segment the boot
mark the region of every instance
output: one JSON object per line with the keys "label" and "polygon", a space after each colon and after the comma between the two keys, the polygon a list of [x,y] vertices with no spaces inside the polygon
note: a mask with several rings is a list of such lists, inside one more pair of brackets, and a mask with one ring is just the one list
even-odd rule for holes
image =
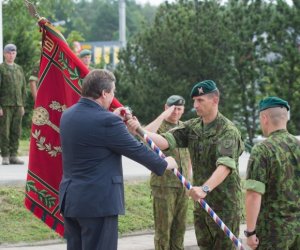
{"label": "boot", "polygon": [[3,157],[2,160],[2,165],[9,165],[9,157]]}
{"label": "boot", "polygon": [[15,156],[11,156],[13,157],[9,157],[9,163],[11,164],[22,165],[25,163],[17,157]]}

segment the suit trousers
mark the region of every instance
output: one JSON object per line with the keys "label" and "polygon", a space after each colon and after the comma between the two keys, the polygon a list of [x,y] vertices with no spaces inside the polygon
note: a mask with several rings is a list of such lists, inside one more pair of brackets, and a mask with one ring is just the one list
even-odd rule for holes
{"label": "suit trousers", "polygon": [[64,217],[65,223],[65,237],[67,240],[67,250],[117,250],[118,240],[118,216],[96,217],[86,218],[68,217]]}

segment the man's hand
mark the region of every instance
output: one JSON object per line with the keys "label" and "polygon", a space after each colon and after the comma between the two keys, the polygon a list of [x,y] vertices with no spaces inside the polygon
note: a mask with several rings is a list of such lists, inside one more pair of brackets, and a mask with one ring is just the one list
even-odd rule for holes
{"label": "man's hand", "polygon": [[124,107],[120,107],[116,109],[112,112],[122,118],[123,121],[127,121],[127,120],[132,118],[132,114],[128,111],[128,108]]}
{"label": "man's hand", "polygon": [[206,197],[207,193],[205,193],[202,189],[202,187],[199,187],[195,186],[197,187],[192,187],[192,189],[190,189],[190,193],[189,193],[193,200],[195,201],[199,201],[200,199],[204,199]]}
{"label": "man's hand", "polygon": [[3,116],[3,110],[4,109],[0,108],[0,116]]}
{"label": "man's hand", "polygon": [[138,120],[134,115],[133,117],[126,122],[127,127],[130,133],[134,135],[135,135],[139,134],[135,131],[140,127],[141,127],[141,126]]}
{"label": "man's hand", "polygon": [[256,234],[253,235],[247,238],[247,244],[250,248],[251,246],[251,249],[255,249],[257,248],[259,244],[259,240],[256,235]]}
{"label": "man's hand", "polygon": [[169,116],[170,117],[175,108],[175,105],[171,105],[173,106],[169,107],[160,114],[160,117],[164,119],[162,120],[166,120]]}
{"label": "man's hand", "polygon": [[174,158],[169,156],[170,157],[166,157],[165,160],[165,162],[166,160],[168,164],[167,169],[170,170],[174,169],[175,167],[177,170],[178,166]]}

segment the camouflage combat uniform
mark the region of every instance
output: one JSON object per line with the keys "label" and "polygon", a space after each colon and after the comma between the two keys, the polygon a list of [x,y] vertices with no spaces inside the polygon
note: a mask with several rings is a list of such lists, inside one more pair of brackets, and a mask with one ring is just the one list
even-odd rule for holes
{"label": "camouflage combat uniform", "polygon": [[[212,174],[216,169],[219,164],[224,165],[231,169],[231,172],[223,182],[207,195],[205,200],[231,230],[237,236],[239,232],[241,193],[240,180],[238,168],[238,159],[244,148],[244,145],[239,132],[232,122],[227,119],[219,112],[217,118],[210,124],[204,125],[201,117],[189,120],[177,128],[164,134],[165,138],[168,140],[170,149],[177,147],[188,147],[193,167],[193,184],[200,187]],[[195,201],[194,214],[194,222],[198,246],[203,250],[226,250],[235,249],[232,242],[217,225],[208,214],[204,211],[199,203]]]}
{"label": "camouflage combat uniform", "polygon": [[247,174],[245,185],[246,189],[255,191],[262,194],[262,198],[260,211],[257,222],[256,229],[256,234],[260,241],[258,249],[265,250],[285,250],[287,249],[300,250],[300,141],[290,134],[285,130],[278,130],[270,134],[266,140],[261,143],[254,146],[252,150],[248,165]]}
{"label": "camouflage combat uniform", "polygon": [[[155,236],[154,241],[156,250],[183,250],[184,248],[183,244],[186,225],[186,218],[188,206],[188,198],[185,193],[185,188],[174,174],[172,171],[166,171],[163,176],[158,176],[153,173],[152,172],[150,182],[153,198],[153,208],[155,228]],[[187,148],[176,148],[171,151],[167,151],[166,155],[174,157],[178,165],[179,171],[187,178],[188,170],[189,154]],[[164,120],[161,125],[158,131],[159,134],[167,131],[177,126]],[[180,125],[182,122],[178,121]]]}
{"label": "camouflage combat uniform", "polygon": [[26,83],[22,67],[16,64],[10,65],[3,63],[0,66],[0,108],[2,108],[4,115],[0,119],[0,130],[1,152],[2,157],[16,156],[19,144],[19,138],[21,133],[22,113],[22,108],[25,104],[26,92]]}

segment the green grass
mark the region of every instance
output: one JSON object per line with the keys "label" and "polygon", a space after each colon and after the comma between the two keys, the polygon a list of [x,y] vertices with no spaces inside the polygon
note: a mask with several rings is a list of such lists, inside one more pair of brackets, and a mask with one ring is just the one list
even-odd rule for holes
{"label": "green grass", "polygon": [[[23,242],[31,242],[55,239],[59,239],[59,236],[24,207],[23,203],[24,197],[24,187],[0,187],[0,244],[9,244]],[[119,231],[120,235],[128,234],[140,230],[145,231],[152,230],[153,228],[152,201],[150,197],[150,192],[149,181],[143,182],[125,183],[125,192],[126,214],[127,215],[119,217]],[[188,224],[192,224],[192,208],[193,204],[191,200],[188,215]]]}
{"label": "green grass", "polygon": [[28,140],[21,140],[20,139],[19,146],[18,152],[19,156],[28,156],[29,154],[29,149],[30,139],[26,139]]}
{"label": "green grass", "polygon": [[39,220],[34,216],[27,210],[25,208],[23,204],[24,194],[24,188],[20,187],[0,187],[0,244],[7,243],[26,242],[30,242],[42,240],[46,240],[53,239],[59,237],[53,231],[49,229]]}

